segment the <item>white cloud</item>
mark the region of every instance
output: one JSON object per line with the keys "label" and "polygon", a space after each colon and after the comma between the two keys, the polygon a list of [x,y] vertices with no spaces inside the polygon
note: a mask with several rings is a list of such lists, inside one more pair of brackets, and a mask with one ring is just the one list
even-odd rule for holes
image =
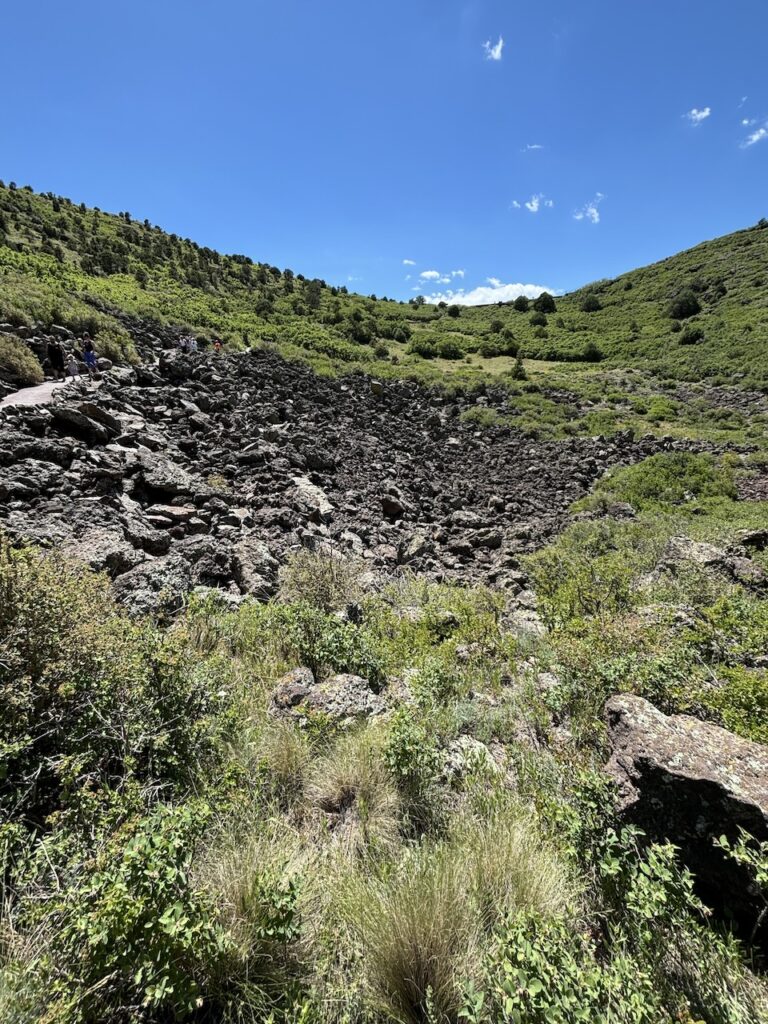
{"label": "white cloud", "polygon": [[748,148],[768,138],[768,121],[766,123],[749,135],[741,144],[741,148]]}
{"label": "white cloud", "polygon": [[599,205],[605,197],[602,193],[598,192],[592,200],[585,203],[583,207],[576,211],[573,215],[574,219],[578,221],[587,220],[594,224],[600,223],[600,216]]}
{"label": "white cloud", "polygon": [[459,269],[457,270],[451,271],[451,277],[458,277],[463,279],[465,276],[465,269]]}
{"label": "white cloud", "polygon": [[411,280],[412,276],[413,275],[409,274],[407,275],[406,275],[404,280],[407,281]]}
{"label": "white cloud", "polygon": [[479,286],[469,291],[462,289],[456,291],[450,290],[425,297],[427,302],[435,304],[441,301],[468,306],[493,304],[499,302],[509,302],[521,295],[525,295],[530,298],[535,298],[544,291],[549,291],[553,294],[560,294],[556,291],[541,285],[516,283],[507,284],[495,277],[489,277],[485,285]]}
{"label": "white cloud", "polygon": [[439,283],[443,284],[447,284],[451,283],[452,278],[449,276],[444,276],[440,278],[439,279]]}
{"label": "white cloud", "polygon": [[711,115],[711,108],[708,106],[702,109],[694,108],[682,116],[688,119],[693,126],[698,126]]}
{"label": "white cloud", "polygon": [[521,204],[517,199],[511,201],[511,209],[521,209],[523,205],[530,213],[534,214],[538,213],[541,207],[550,208],[554,207],[554,201],[545,197],[543,193],[531,195],[530,199]]}
{"label": "white cloud", "polygon": [[420,277],[425,280],[433,280],[437,281],[442,277],[441,273],[435,270],[429,270],[421,272]]}
{"label": "white cloud", "polygon": [[738,109],[742,108],[748,99],[749,97],[746,95],[741,98],[741,99],[737,109]]}
{"label": "white cloud", "polygon": [[413,260],[409,259],[403,259],[402,264],[405,266],[415,266],[416,264],[417,263]]}
{"label": "white cloud", "polygon": [[744,127],[750,127],[756,123],[756,119],[743,118],[741,121],[741,125]]}
{"label": "white cloud", "polygon": [[497,61],[501,61],[504,45],[503,37],[500,36],[496,45],[492,44],[490,40],[486,41],[483,45],[487,60]]}
{"label": "white cloud", "polygon": [[527,144],[521,152],[536,151],[541,150],[545,147],[543,145],[536,143],[532,144]]}

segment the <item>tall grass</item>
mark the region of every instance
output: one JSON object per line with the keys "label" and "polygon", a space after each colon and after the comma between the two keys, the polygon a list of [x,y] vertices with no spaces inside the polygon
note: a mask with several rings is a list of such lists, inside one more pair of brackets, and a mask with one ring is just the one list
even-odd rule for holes
{"label": "tall grass", "polygon": [[395,1020],[417,1024],[429,1019],[456,1021],[461,999],[459,980],[478,976],[484,941],[504,915],[515,910],[534,910],[543,915],[561,913],[572,899],[573,889],[566,870],[556,854],[543,843],[532,823],[506,812],[483,822],[463,818],[444,843],[418,846],[388,875],[351,878],[341,896],[341,913],[359,947],[369,1003]]}

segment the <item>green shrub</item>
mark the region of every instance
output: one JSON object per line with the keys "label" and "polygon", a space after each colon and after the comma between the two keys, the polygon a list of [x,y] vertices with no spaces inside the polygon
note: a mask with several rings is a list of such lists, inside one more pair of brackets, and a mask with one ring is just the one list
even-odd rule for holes
{"label": "green shrub", "polygon": [[629,502],[638,510],[677,505],[694,500],[703,500],[709,498],[735,498],[737,494],[733,470],[730,466],[708,454],[679,453],[662,453],[652,456],[633,466],[627,467],[611,474],[597,485],[596,492],[611,495],[615,500]]}
{"label": "green shrub", "polygon": [[12,380],[20,386],[28,386],[41,383],[44,378],[42,367],[38,359],[24,342],[12,337],[0,337],[0,375]]}
{"label": "green shrub", "polygon": [[346,606],[359,600],[362,594],[360,578],[364,568],[361,563],[334,550],[322,550],[314,553],[304,548],[290,556],[280,571],[280,596],[282,601],[304,603],[327,613],[342,610]]}
{"label": "green shrub", "polygon": [[543,292],[533,301],[533,309],[543,314],[555,313],[557,308],[554,297],[549,292]]}
{"label": "green shrub", "polygon": [[289,655],[299,664],[309,667],[316,679],[321,679],[330,672],[349,672],[365,677],[374,685],[381,684],[383,677],[381,664],[366,632],[355,626],[306,603],[302,602],[291,605],[278,607],[274,624],[281,629],[281,644]]}
{"label": "green shrub", "polygon": [[668,316],[675,320],[683,320],[695,315],[701,311],[701,307],[699,301],[694,292],[690,289],[684,289],[675,296],[670,303],[668,309]]}
{"label": "green shrub", "polygon": [[450,338],[444,338],[437,343],[437,353],[438,357],[448,360],[456,360],[461,359],[465,356],[465,351],[459,343]]}
{"label": "green shrub", "polygon": [[[205,1004],[206,983],[227,949],[227,936],[217,924],[214,908],[209,899],[194,888],[189,877],[196,840],[206,819],[206,808],[191,806],[175,809],[160,807],[137,824],[129,824],[112,836],[105,837],[84,863],[81,853],[52,880],[45,912],[51,935],[36,968],[48,980],[49,1020],[62,1022],[129,1021],[134,1010],[155,1019],[165,1016],[186,1017]],[[48,858],[53,864],[56,852],[48,851]]]}
{"label": "green shrub", "polygon": [[534,327],[545,327],[547,324],[547,318],[543,311],[538,310],[531,314],[529,322]]}
{"label": "green shrub", "polygon": [[705,707],[716,714],[725,728],[741,736],[759,743],[768,744],[768,673],[739,667],[720,669],[718,685],[704,688],[698,693],[698,700]]}
{"label": "green shrub", "polygon": [[683,331],[679,340],[679,344],[684,345],[693,345],[704,339],[705,333],[701,327],[688,326]]}
{"label": "green shrub", "polygon": [[583,312],[589,313],[598,311],[602,309],[602,305],[598,296],[593,293],[587,293],[581,301],[580,306],[580,310]]}
{"label": "green shrub", "polygon": [[55,556],[45,556],[29,550],[13,551],[0,543],[0,808],[17,818],[39,826],[48,814],[78,800],[82,794],[131,779],[145,785],[183,792],[198,770],[204,775],[216,756],[216,727],[212,717],[227,707],[227,693],[210,685],[206,664],[188,648],[182,631],[162,635],[152,627],[135,624],[111,601],[107,579]]}

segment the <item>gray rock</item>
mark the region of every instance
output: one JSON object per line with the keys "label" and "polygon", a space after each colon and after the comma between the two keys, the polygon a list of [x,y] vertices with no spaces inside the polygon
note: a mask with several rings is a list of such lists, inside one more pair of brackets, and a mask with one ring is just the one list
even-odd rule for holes
{"label": "gray rock", "polygon": [[639,696],[623,695],[610,698],[605,709],[611,755],[605,770],[618,784],[622,817],[640,826],[651,839],[669,840],[679,847],[682,860],[694,871],[706,901],[749,933],[755,924],[761,904],[744,871],[714,847],[712,840],[722,835],[736,841],[741,827],[760,841],[768,840],[768,747],[740,738],[718,726],[681,715],[667,717]]}
{"label": "gray rock", "polygon": [[98,527],[89,528],[77,539],[64,544],[61,550],[64,555],[84,562],[97,571],[107,571],[113,578],[130,570],[143,562],[145,558],[144,553],[135,549],[124,537],[122,531]]}
{"label": "gray rock", "polygon": [[367,679],[351,674],[341,674],[319,681],[315,680],[309,669],[303,668],[292,671],[280,680],[273,694],[272,703],[276,712],[289,713],[293,718],[304,719],[319,714],[337,723],[348,724],[359,719],[383,714],[387,707],[385,700],[372,689]]}
{"label": "gray rock", "polygon": [[243,592],[265,601],[275,593],[278,567],[279,563],[272,555],[267,545],[255,535],[245,537],[233,546],[232,568],[235,580]]}
{"label": "gray rock", "polygon": [[334,507],[327,495],[320,487],[314,484],[306,477],[294,477],[293,481],[292,504],[301,512],[308,516],[312,520],[319,523],[329,523],[333,516]]}
{"label": "gray rock", "polygon": [[192,586],[192,571],[189,563],[179,555],[172,554],[165,557],[148,560],[116,578],[113,584],[115,595],[134,615],[159,615],[180,610]]}

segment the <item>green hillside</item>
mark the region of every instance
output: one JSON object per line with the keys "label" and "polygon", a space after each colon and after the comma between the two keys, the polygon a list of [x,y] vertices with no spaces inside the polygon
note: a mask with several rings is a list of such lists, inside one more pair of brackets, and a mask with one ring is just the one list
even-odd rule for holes
{"label": "green hillside", "polygon": [[768,387],[768,222],[706,243],[661,262],[556,299],[554,312],[523,310],[511,304],[474,308],[422,305],[348,294],[346,289],[237,255],[225,256],[123,213],[110,215],[50,194],[38,195],[12,184],[0,187],[0,319],[14,323],[60,322],[77,330],[87,323],[101,334],[102,346],[130,355],[130,341],[122,324],[104,310],[117,310],[166,323],[188,326],[206,338],[220,336],[233,347],[266,339],[288,354],[308,357],[320,368],[377,362],[380,373],[395,356],[396,371],[438,376],[446,369],[499,373],[510,369],[509,357],[521,351],[526,358],[564,364],[601,362],[606,367],[638,367],[666,377]]}

